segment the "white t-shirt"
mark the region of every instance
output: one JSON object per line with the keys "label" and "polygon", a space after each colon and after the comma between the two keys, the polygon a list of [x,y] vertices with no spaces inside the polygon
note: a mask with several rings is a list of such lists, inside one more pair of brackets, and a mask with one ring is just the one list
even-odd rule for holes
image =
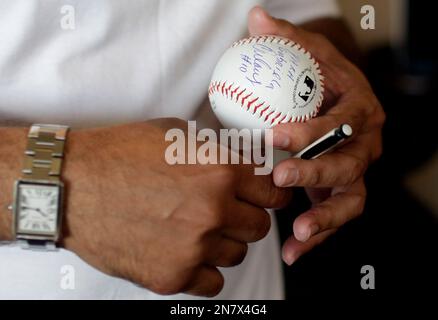
{"label": "white t-shirt", "polygon": [[[180,0],[176,1],[156,0],[1,0],[0,6],[0,124],[60,123],[78,127],[90,127],[138,121],[159,117],[177,117],[185,119],[202,119],[205,127],[213,123],[206,96],[209,79],[215,64],[223,51],[234,41],[246,35],[246,14],[254,5],[262,4],[271,14],[298,23],[322,16],[335,16],[339,13],[333,0]],[[186,295],[162,297],[124,280],[110,277],[92,268],[71,252],[64,250],[52,253],[24,251],[12,245],[2,245],[0,249],[0,299],[26,298],[45,299],[156,299],[193,298]],[[267,238],[251,246],[246,259],[241,265],[223,270],[226,279],[224,290],[217,298],[234,299],[283,299],[283,283],[277,231],[274,223]]]}

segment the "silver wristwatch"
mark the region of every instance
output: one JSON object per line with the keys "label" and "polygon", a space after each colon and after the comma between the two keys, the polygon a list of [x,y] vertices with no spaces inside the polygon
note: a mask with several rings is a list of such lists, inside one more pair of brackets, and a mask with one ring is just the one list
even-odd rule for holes
{"label": "silver wristwatch", "polygon": [[14,191],[14,201],[12,206],[13,214],[13,233],[17,242],[25,249],[50,250],[56,250],[56,243],[59,239],[61,234],[63,209],[63,193],[64,187],[60,178],[64,151],[64,146],[69,128],[65,126],[40,124],[36,124],[31,127],[28,136],[28,142],[25,154],[24,167],[22,171],[22,178],[15,182]]}

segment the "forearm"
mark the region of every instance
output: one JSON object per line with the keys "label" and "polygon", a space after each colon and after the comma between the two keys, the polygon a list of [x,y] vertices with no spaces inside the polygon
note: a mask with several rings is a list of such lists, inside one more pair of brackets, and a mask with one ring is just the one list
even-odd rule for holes
{"label": "forearm", "polygon": [[326,18],[322,18],[303,23],[300,27],[309,31],[322,34],[326,37],[335,45],[337,49],[341,52],[351,61],[360,67],[362,64],[362,54],[353,36],[348,27],[342,19]]}
{"label": "forearm", "polygon": [[0,241],[5,241],[12,240],[12,214],[7,208],[12,202],[12,198],[13,184],[16,179],[20,177],[20,169],[22,165],[23,153],[25,149],[27,129],[23,128],[0,127]]}
{"label": "forearm", "polygon": [[[7,207],[13,203],[13,186],[15,181],[21,177],[21,171],[23,167],[24,151],[26,150],[27,138],[29,127],[0,127],[0,241],[8,241],[12,240],[12,213]],[[97,157],[97,155],[93,155],[90,149],[106,141],[101,138],[112,133],[113,130],[117,130],[117,127],[93,129],[70,131],[64,151],[65,156],[63,161],[62,180],[69,189],[74,189],[81,197],[83,193],[77,190],[81,188],[81,183],[85,180],[88,173],[87,165],[91,166],[94,163],[92,159]],[[71,211],[73,205],[70,200],[74,198],[68,189],[65,198],[65,211]],[[68,233],[66,222],[71,220],[66,215],[64,218],[64,227]],[[100,151],[101,156],[109,158],[112,156]],[[75,185],[70,184],[75,179]],[[87,159],[83,156],[88,153]],[[89,144],[93,144],[90,148]],[[105,159],[101,159],[103,163]]]}

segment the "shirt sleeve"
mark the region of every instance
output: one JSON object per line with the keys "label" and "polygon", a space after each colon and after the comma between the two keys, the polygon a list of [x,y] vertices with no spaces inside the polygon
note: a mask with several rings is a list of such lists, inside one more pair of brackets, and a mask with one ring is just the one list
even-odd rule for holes
{"label": "shirt sleeve", "polygon": [[336,1],[334,0],[266,0],[265,7],[270,14],[275,17],[287,20],[295,24],[299,24],[319,18],[326,17],[336,18],[340,16],[341,12]]}

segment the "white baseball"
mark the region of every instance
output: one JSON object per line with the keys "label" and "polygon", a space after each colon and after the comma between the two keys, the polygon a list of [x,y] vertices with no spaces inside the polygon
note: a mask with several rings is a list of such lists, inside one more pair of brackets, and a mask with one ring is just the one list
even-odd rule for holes
{"label": "white baseball", "polygon": [[223,54],[215,68],[209,88],[209,98],[214,112],[224,127],[242,129],[242,128],[255,129],[269,128],[279,123],[294,122],[303,122],[317,115],[323,99],[323,79],[318,64],[309,52],[291,40],[275,36],[259,36],[243,39],[236,42]]}

